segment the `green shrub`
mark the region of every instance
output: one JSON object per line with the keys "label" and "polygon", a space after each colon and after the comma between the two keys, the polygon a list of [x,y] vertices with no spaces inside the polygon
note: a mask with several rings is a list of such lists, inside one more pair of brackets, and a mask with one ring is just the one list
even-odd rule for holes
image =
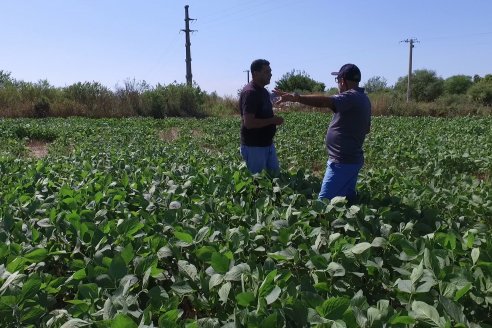
{"label": "green shrub", "polygon": [[277,81],[275,87],[283,91],[290,92],[295,92],[293,91],[302,92],[323,92],[325,88],[325,84],[321,82],[318,82],[312,79],[306,72],[302,71],[297,71],[293,70],[285,74]]}
{"label": "green shrub", "polygon": [[444,93],[448,95],[457,95],[466,94],[467,90],[473,85],[472,77],[471,76],[461,75],[456,75],[448,78],[444,80]]}
{"label": "green shrub", "polygon": [[151,86],[145,81],[138,81],[134,79],[127,79],[122,87],[117,85],[115,94],[118,100],[118,108],[124,109],[133,113],[139,116],[149,116],[150,112],[146,112],[142,98],[142,94],[147,91],[151,90]]}
{"label": "green shrub", "polygon": [[484,78],[485,79],[482,79],[471,87],[470,88],[467,93],[470,97],[470,98],[479,103],[486,105],[492,105],[492,79],[489,80]]}
{"label": "green shrub", "polygon": [[383,77],[379,76],[375,76],[371,78],[364,84],[365,91],[368,93],[373,93],[386,91],[389,89],[387,85],[387,80]]}
{"label": "green shrub", "polygon": [[[444,84],[443,79],[437,76],[435,71],[427,70],[415,70],[412,76],[411,83],[411,99],[418,102],[429,102],[435,100],[443,94],[443,86]],[[400,77],[395,85],[394,89],[398,92],[406,95],[407,90],[407,86],[408,76]]]}
{"label": "green shrub", "polygon": [[204,107],[207,114],[213,116],[221,116],[239,114],[238,98],[233,97],[229,96],[223,97],[218,96],[216,92],[211,92],[213,93],[205,95],[205,102]]}
{"label": "green shrub", "polygon": [[111,116],[116,106],[115,98],[113,94],[109,89],[98,82],[78,82],[65,88],[64,89],[64,94],[67,99],[83,104],[86,109],[87,114],[92,117],[100,117]]}
{"label": "green shrub", "polygon": [[38,118],[41,118],[48,117],[50,113],[50,103],[47,97],[43,96],[34,104],[33,110],[34,108],[34,116]]}
{"label": "green shrub", "polygon": [[155,88],[144,92],[142,96],[146,108],[145,111],[151,114],[154,118],[175,117],[202,117],[206,115],[203,108],[204,98],[204,94],[199,87],[182,84],[175,83],[167,85],[162,85],[158,84]]}

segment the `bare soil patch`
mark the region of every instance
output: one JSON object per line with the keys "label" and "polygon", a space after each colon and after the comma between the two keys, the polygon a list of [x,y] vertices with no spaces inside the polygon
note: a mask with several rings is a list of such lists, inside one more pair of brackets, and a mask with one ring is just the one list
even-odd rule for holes
{"label": "bare soil patch", "polygon": [[48,155],[48,150],[49,142],[42,140],[37,140],[33,139],[35,140],[29,140],[27,147],[29,148],[30,152],[30,157],[39,158],[43,158]]}
{"label": "bare soil patch", "polygon": [[174,141],[179,138],[179,133],[180,129],[176,127],[173,127],[169,129],[164,131],[159,131],[159,136],[160,140],[170,142]]}

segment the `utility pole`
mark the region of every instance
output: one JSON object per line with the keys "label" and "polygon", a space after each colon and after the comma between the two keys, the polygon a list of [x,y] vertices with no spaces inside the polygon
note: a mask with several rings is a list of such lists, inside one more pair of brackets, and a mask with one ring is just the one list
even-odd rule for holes
{"label": "utility pole", "polygon": [[411,89],[411,85],[412,65],[412,55],[414,44],[415,42],[419,42],[417,39],[413,38],[409,39],[407,39],[399,42],[404,42],[409,43],[409,67],[407,85],[407,97],[406,101],[408,102],[410,101]]}
{"label": "utility pole", "polygon": [[192,80],[191,59],[191,52],[190,48],[191,44],[190,39],[190,32],[194,32],[197,30],[190,30],[189,25],[189,21],[193,20],[197,20],[189,18],[188,11],[189,6],[187,4],[185,7],[185,29],[180,31],[186,32],[185,33],[186,37],[186,45],[185,43],[186,49],[186,78],[187,84],[188,86],[192,86]]}
{"label": "utility pole", "polygon": [[249,75],[250,71],[249,70],[246,70],[242,72],[247,72],[247,81],[249,84],[250,80],[250,73]]}

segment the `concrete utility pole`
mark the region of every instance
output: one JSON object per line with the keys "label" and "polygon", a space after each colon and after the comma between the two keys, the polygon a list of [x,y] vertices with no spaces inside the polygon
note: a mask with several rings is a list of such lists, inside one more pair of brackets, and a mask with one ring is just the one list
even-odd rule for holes
{"label": "concrete utility pole", "polygon": [[186,78],[187,84],[188,86],[192,86],[192,80],[191,59],[191,53],[190,48],[191,44],[190,39],[190,32],[194,32],[197,30],[190,30],[189,27],[189,21],[193,20],[197,20],[189,18],[188,11],[189,6],[187,4],[185,7],[185,29],[180,31],[186,32],[185,33],[186,37],[186,45],[185,43],[186,49]]}
{"label": "concrete utility pole", "polygon": [[408,102],[410,101],[411,91],[411,85],[412,65],[412,52],[414,45],[415,42],[419,42],[417,39],[413,38],[409,39],[407,39],[399,42],[404,42],[409,43],[409,67],[407,85],[407,97],[406,101]]}
{"label": "concrete utility pole", "polygon": [[249,75],[250,71],[249,70],[246,70],[242,72],[247,72],[247,83],[251,82],[250,81],[250,73]]}

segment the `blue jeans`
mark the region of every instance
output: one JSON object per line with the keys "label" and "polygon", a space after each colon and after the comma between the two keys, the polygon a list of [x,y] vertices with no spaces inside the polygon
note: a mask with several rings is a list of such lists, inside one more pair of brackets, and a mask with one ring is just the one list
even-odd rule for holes
{"label": "blue jeans", "polygon": [[273,144],[271,146],[265,147],[253,147],[249,146],[241,145],[240,150],[241,155],[245,162],[250,172],[254,174],[266,170],[271,173],[278,173],[280,170],[275,148]]}
{"label": "blue jeans", "polygon": [[328,159],[326,170],[319,195],[319,199],[331,199],[337,196],[346,197],[348,201],[353,201],[356,197],[356,193],[355,189],[357,181],[358,174],[363,165],[362,163],[358,164],[349,164],[335,163]]}

